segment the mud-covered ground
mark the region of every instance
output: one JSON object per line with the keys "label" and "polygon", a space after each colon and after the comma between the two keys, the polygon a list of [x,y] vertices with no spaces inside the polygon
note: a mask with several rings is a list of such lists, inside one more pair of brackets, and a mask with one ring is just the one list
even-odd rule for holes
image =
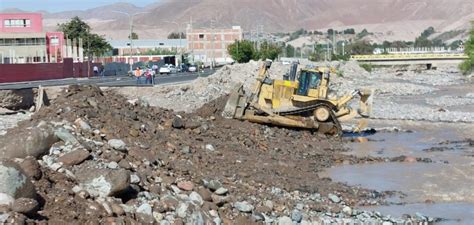
{"label": "mud-covered ground", "polygon": [[[44,121],[55,130],[71,134],[79,142],[74,145],[64,135],[43,156],[38,158],[40,175],[31,178],[38,194],[39,211],[25,217],[8,209],[4,212],[16,221],[38,222],[51,221],[59,223],[75,222],[104,223],[127,221],[146,223],[165,221],[177,224],[181,222],[192,224],[197,214],[200,221],[220,221],[228,224],[239,220],[241,225],[256,222],[285,220],[288,215],[297,220],[300,213],[307,222],[324,216],[355,217],[361,213],[344,213],[342,209],[362,205],[380,204],[389,192],[377,192],[336,183],[326,178],[320,178],[317,173],[327,167],[339,164],[368,163],[384,160],[377,157],[354,157],[345,154],[339,138],[330,138],[307,131],[285,129],[220,118],[220,112],[226,99],[222,97],[191,114],[177,114],[169,110],[151,107],[144,102],[128,100],[111,92],[101,92],[97,87],[83,86],[71,86],[49,106],[43,108],[30,119],[19,123],[18,127],[11,129],[5,137],[21,136],[22,132]],[[80,178],[86,167],[93,168],[91,174],[103,172],[107,170],[125,171],[133,176],[124,190],[104,197],[88,193]],[[64,155],[85,151],[89,154],[85,159],[64,161]],[[118,150],[109,142],[113,139],[123,140],[127,150]],[[191,201],[192,192],[197,192],[202,202]],[[225,189],[218,192],[209,183],[217,184]],[[139,211],[149,206],[153,209],[151,213]]]}
{"label": "mud-covered ground", "polygon": [[[195,111],[185,113],[149,106],[148,100],[155,98],[155,92],[142,91],[139,101],[134,93],[126,98],[109,89],[102,91],[92,86],[71,86],[37,113],[4,117],[0,130],[12,127],[20,120],[18,127],[10,129],[8,134],[0,138],[1,143],[26,142],[16,148],[29,145],[24,132],[45,126],[50,127],[58,141],[33,158],[15,159],[36,188],[35,207],[23,198],[17,198],[7,206],[0,207],[0,222],[37,223],[47,222],[62,224],[73,221],[78,223],[205,224],[249,224],[253,223],[284,224],[319,222],[379,222],[436,221],[437,215],[424,216],[411,211],[394,217],[371,211],[371,207],[389,204],[393,198],[407,199],[411,193],[401,188],[380,189],[374,186],[352,183],[339,174],[331,176],[341,183],[319,176],[329,168],[373,167],[382,174],[380,182],[392,180],[383,176],[385,162],[427,168],[444,164],[445,159],[431,153],[452,151],[441,143],[461,141],[470,145],[469,132],[463,132],[463,139],[436,133],[430,140],[439,145],[419,145],[410,134],[420,132],[417,128],[434,129],[432,123],[448,123],[460,129],[470,129],[472,122],[472,80],[457,73],[448,73],[446,69],[417,73],[383,69],[367,74],[350,63],[339,67],[347,73],[334,79],[334,88],[342,92],[355,88],[376,87],[374,110],[375,119],[369,120],[369,126],[384,138],[347,133],[344,138],[326,137],[310,131],[286,129],[221,118],[219,113],[226,101],[225,94],[235,81],[229,81],[227,75],[238,75],[240,70],[228,67],[216,78],[198,80],[196,88],[188,88],[195,83],[188,84],[176,94],[161,93],[151,104],[179,110],[185,109],[189,103]],[[370,173],[348,173],[350,178],[357,181],[371,180]],[[407,151],[398,150],[399,143],[412,143]],[[254,64],[234,67],[255,72]],[[206,89],[204,83],[217,80],[211,90]],[[247,85],[252,83],[250,74],[243,80]],[[227,89],[215,89],[223,82]],[[424,154],[413,154],[418,147]],[[377,143],[386,143],[391,146],[380,147]],[[165,99],[167,104],[161,105],[159,99]],[[281,64],[274,73],[283,71]],[[11,187],[1,184],[0,190]],[[128,90],[124,89],[118,92],[123,95]],[[457,168],[454,160],[449,166]],[[105,178],[105,184],[101,179],[101,173]],[[18,151],[12,146],[9,151]],[[473,166],[466,164],[468,171]],[[208,102],[200,108],[201,102]],[[417,121],[430,124],[425,126]],[[359,79],[365,76],[371,79]]]}

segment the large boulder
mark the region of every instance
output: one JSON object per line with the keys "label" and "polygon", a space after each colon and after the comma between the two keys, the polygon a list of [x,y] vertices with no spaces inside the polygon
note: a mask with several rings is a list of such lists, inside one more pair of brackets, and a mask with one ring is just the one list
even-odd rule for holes
{"label": "large boulder", "polygon": [[14,130],[13,132],[9,132],[3,136],[0,136],[0,158],[26,158],[27,156],[31,156],[37,158],[45,154],[47,154],[51,146],[59,140],[56,136],[54,132],[50,127],[46,126],[40,126],[36,127],[33,127],[29,129],[19,130]]}
{"label": "large boulder", "polygon": [[101,197],[114,196],[123,192],[129,187],[130,183],[130,172],[124,169],[119,169],[97,168],[94,163],[83,163],[76,168],[75,175],[80,187],[91,195],[97,197]]}
{"label": "large boulder", "polygon": [[11,204],[10,200],[21,198],[30,198],[34,199],[36,197],[36,193],[34,185],[32,184],[30,180],[18,164],[10,160],[4,159],[0,159],[0,205]]}
{"label": "large boulder", "polygon": [[0,90],[0,107],[1,107],[13,110],[24,109],[28,109],[32,106],[34,105],[34,94],[32,89],[30,87],[30,89],[8,90]]}

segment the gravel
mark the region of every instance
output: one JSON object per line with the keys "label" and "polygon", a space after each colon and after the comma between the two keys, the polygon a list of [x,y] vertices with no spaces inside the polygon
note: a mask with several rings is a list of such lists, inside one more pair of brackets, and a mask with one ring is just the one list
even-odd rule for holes
{"label": "gravel", "polygon": [[112,139],[108,141],[108,145],[114,149],[120,151],[125,151],[127,150],[127,146],[126,146],[125,142],[121,141],[123,140],[116,139]]}
{"label": "gravel", "polygon": [[241,212],[250,213],[255,208],[252,205],[247,202],[243,201],[245,202],[235,202],[233,206],[235,208]]}
{"label": "gravel", "polygon": [[328,194],[328,197],[331,201],[335,203],[339,203],[341,201],[339,197],[336,195],[332,194]]}
{"label": "gravel", "polygon": [[[339,140],[321,138],[308,132],[256,125],[244,122],[219,118],[219,114],[181,113],[126,103],[125,99],[110,93],[103,94],[94,87],[69,87],[68,94],[63,96],[51,108],[45,107],[27,124],[22,124],[23,128],[42,120],[51,125],[67,130],[78,140],[80,149],[89,152],[89,157],[77,161],[78,165],[62,166],[58,159],[75,148],[72,143],[59,142],[53,145],[39,163],[42,180],[33,182],[45,203],[40,210],[42,216],[54,220],[70,220],[74,218],[82,222],[90,220],[115,223],[126,220],[132,223],[195,224],[238,220],[240,218],[273,221],[279,224],[307,223],[341,223],[345,222],[364,223],[375,221],[381,224],[396,220],[376,212],[361,211],[350,208],[358,204],[367,205],[379,205],[386,194],[332,182],[317,176],[313,171],[332,166],[337,162],[362,163],[369,162],[381,162],[379,158],[359,158],[344,154]],[[394,101],[390,107],[384,106],[373,111],[383,118],[396,113],[387,109],[405,104]],[[86,132],[79,126],[71,126],[72,122],[81,117],[87,118],[93,132]],[[193,187],[180,190],[176,185],[181,181],[190,181]],[[210,112],[219,107],[222,98],[205,106]],[[364,75],[371,76],[349,63],[342,66]],[[180,117],[184,125],[173,128],[173,119]],[[21,218],[13,212],[1,220],[9,221],[13,218]],[[296,137],[305,144],[295,149],[293,143]],[[420,114],[426,113],[431,107],[416,105],[422,108]],[[387,92],[380,97],[399,97]],[[95,107],[90,105],[90,101],[102,102]],[[214,147],[213,151],[206,150],[206,144]],[[131,133],[130,128],[139,131],[139,135]],[[409,104],[409,108],[399,110],[417,110]],[[410,117],[426,119],[426,115]],[[418,217],[423,221],[428,221],[429,217]],[[57,108],[71,108],[60,112]],[[114,139],[121,143],[109,143]],[[411,94],[404,97],[416,96],[420,94]],[[444,119],[453,119],[451,114]],[[367,83],[369,79],[358,79]],[[70,207],[78,210],[64,210]],[[112,217],[111,213],[121,216]],[[430,86],[418,83],[414,85]],[[80,99],[89,99],[86,103]],[[184,146],[189,148],[182,152]]]}
{"label": "gravel", "polygon": [[[444,113],[436,112],[442,107],[470,105],[474,109],[473,97],[468,94],[464,96],[438,96],[438,92],[448,89],[453,89],[458,85],[467,85],[466,89],[472,88],[472,79],[461,74],[455,65],[439,65],[436,70],[427,70],[418,66],[412,66],[384,67],[376,68],[370,73],[361,68],[356,62],[350,61],[346,62],[315,63],[311,65],[326,66],[332,66],[341,72],[342,76],[335,75],[331,77],[331,88],[333,92],[340,96],[349,94],[353,89],[370,89],[375,90],[374,117],[380,119],[390,119],[459,122],[473,122],[474,112],[470,110],[461,111],[457,109]],[[252,62],[245,64],[238,64],[225,66],[209,77],[200,78],[188,84],[153,88],[135,91],[124,89],[117,89],[119,93],[130,97],[141,96],[155,106],[181,111],[190,112],[195,110],[206,103],[230,92],[236,84],[243,83],[245,91],[249,91],[255,81],[259,66],[259,62]],[[270,77],[280,79],[288,71],[290,66],[275,62],[270,69]],[[422,99],[425,105],[419,105],[418,99]],[[303,67],[308,65],[299,65]],[[179,102],[184,104],[175,104]]]}

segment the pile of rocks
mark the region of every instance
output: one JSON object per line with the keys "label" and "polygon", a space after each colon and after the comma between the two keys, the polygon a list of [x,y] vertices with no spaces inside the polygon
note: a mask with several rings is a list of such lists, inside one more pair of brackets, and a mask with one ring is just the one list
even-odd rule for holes
{"label": "pile of rocks", "polygon": [[[192,114],[177,114],[172,111],[150,107],[143,101],[130,101],[112,93],[103,93],[98,88],[71,86],[48,107],[44,107],[29,120],[23,122],[0,138],[0,143],[5,143],[0,150],[0,178],[4,181],[0,185],[0,223],[37,223],[46,222],[64,224],[70,221],[113,224],[133,223],[150,224],[249,224],[257,223],[302,224],[319,221],[400,221],[393,218],[354,209],[355,205],[374,205],[383,203],[383,197],[392,193],[381,193],[335,183],[320,177],[314,172],[337,163],[356,163],[385,160],[371,157],[359,158],[345,155],[339,141],[326,138],[320,138],[309,132],[274,128],[220,118],[218,110],[226,99],[218,99]],[[431,218],[405,218],[405,221],[427,221]]]}
{"label": "pile of rocks", "polygon": [[34,99],[35,93],[34,95],[33,89],[20,89],[18,90],[0,90],[0,108],[5,108],[14,110],[23,109],[28,109],[32,106],[34,105]]}
{"label": "pile of rocks", "polygon": [[[203,106],[204,104],[227,94],[234,89],[236,85],[243,84],[245,90],[248,91],[253,87],[260,66],[262,62],[253,61],[243,64],[226,65],[218,70],[213,74],[207,77],[200,77],[188,84],[151,88],[142,88],[138,90],[134,88],[124,88],[114,89],[121,94],[133,98],[141,97],[154,106],[171,109],[178,111],[191,112]],[[289,69],[289,65],[284,65],[280,63],[274,63],[269,72],[271,77],[281,79],[283,75],[287,73]]]}

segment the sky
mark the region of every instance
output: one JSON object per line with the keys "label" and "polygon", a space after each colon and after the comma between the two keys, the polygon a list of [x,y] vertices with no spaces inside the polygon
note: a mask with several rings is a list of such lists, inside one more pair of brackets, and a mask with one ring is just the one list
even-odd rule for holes
{"label": "sky", "polygon": [[94,0],[0,0],[0,10],[8,8],[18,8],[22,10],[29,11],[35,11],[44,10],[50,12],[55,12],[71,10],[84,10],[95,7],[114,3],[121,2],[126,2],[131,3],[138,6],[144,6],[151,3],[156,2],[156,0]]}

